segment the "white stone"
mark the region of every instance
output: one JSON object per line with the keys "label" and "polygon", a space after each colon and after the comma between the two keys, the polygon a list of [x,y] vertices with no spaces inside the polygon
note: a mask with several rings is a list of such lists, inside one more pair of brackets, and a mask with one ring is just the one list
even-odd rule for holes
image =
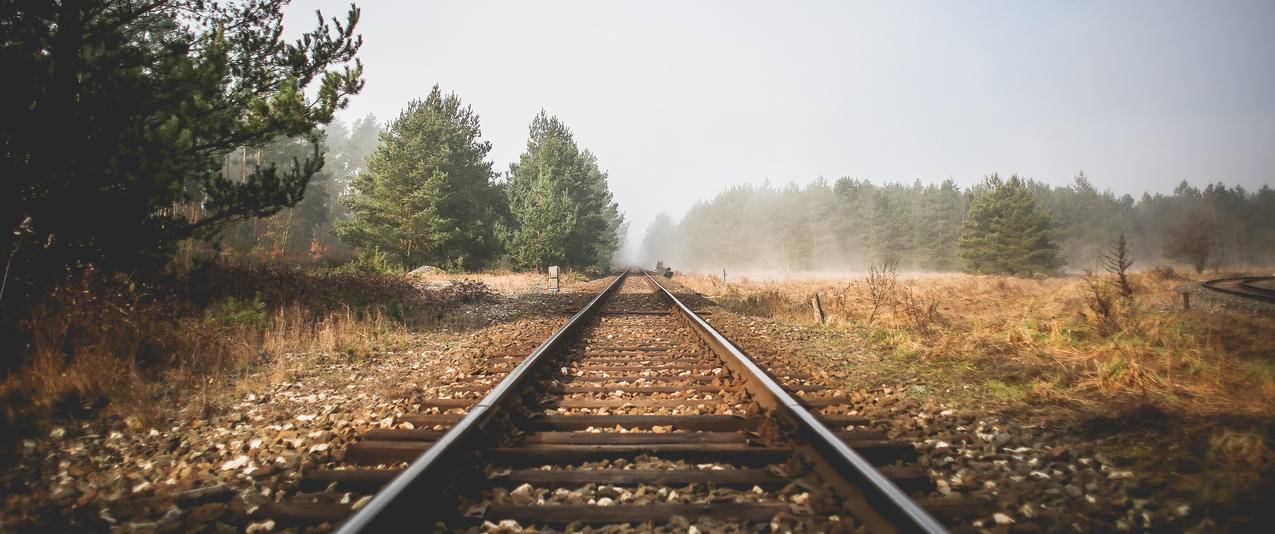
{"label": "white stone", "polygon": [[249,524],[244,531],[249,534],[253,534],[263,532],[269,532],[273,530],[276,524],[274,520],[268,520]]}
{"label": "white stone", "polygon": [[227,461],[221,465],[221,470],[224,471],[237,470],[247,465],[250,460],[248,456],[244,455],[240,455],[240,456],[232,460]]}
{"label": "white stone", "polygon": [[1015,523],[1015,520],[1011,517],[1003,513],[993,513],[993,520],[999,525],[1006,525]]}

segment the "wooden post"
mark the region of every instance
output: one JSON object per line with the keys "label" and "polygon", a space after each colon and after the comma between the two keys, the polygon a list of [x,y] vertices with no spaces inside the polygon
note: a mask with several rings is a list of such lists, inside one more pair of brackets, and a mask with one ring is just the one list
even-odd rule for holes
{"label": "wooden post", "polygon": [[814,310],[816,318],[819,324],[825,324],[826,320],[826,316],[821,304],[821,301],[818,293],[815,293],[811,301],[812,306]]}
{"label": "wooden post", "polygon": [[1191,308],[1190,303],[1190,293],[1185,291],[1182,293],[1183,299],[1184,311],[1190,311]]}
{"label": "wooden post", "polygon": [[726,284],[727,280],[727,276],[726,269],[723,269],[722,274],[722,280],[723,284]]}

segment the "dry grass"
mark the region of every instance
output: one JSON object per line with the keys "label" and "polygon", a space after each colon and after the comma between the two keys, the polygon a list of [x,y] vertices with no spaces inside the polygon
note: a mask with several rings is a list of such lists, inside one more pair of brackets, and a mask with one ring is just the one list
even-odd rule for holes
{"label": "dry grass", "polygon": [[1108,280],[1079,277],[1025,279],[954,274],[830,280],[741,281],[725,284],[710,276],[680,276],[677,280],[735,311],[808,326],[818,324],[809,300],[818,292],[828,319],[818,352],[822,365],[846,367],[847,388],[895,387],[941,393],[944,402],[959,402],[980,410],[1006,410],[1025,423],[1041,424],[1097,442],[1102,452],[1138,474],[1141,491],[1150,498],[1182,498],[1214,517],[1248,516],[1271,507],[1271,482],[1275,476],[1275,318],[1242,311],[1183,309],[1175,288],[1189,281],[1168,270],[1153,270],[1132,275],[1133,297],[1118,296]]}
{"label": "dry grass", "polygon": [[[417,276],[428,283],[447,282],[458,282],[466,280],[477,280],[493,290],[509,295],[529,292],[547,287],[547,274],[537,272],[523,271],[517,272],[504,269],[497,269],[471,273],[448,273],[444,272]],[[560,283],[563,287],[569,284],[590,281],[593,277],[580,272],[565,270],[560,275]]]}
{"label": "dry grass", "polygon": [[[919,368],[941,363],[942,373],[927,377],[960,385],[979,384],[994,397],[1065,401],[1094,411],[1109,408],[1112,402],[1149,403],[1192,414],[1275,415],[1275,347],[1269,341],[1275,333],[1275,318],[1225,311],[1183,311],[1175,288],[1186,281],[1170,273],[1150,271],[1133,275],[1133,298],[1112,297],[1098,280],[1097,291],[1081,277],[1026,279],[955,274],[832,280],[740,281],[726,284],[710,276],[679,276],[679,281],[740,312],[806,323],[817,322],[809,300],[818,293],[831,328],[851,331],[869,339],[875,350],[910,357]],[[969,370],[955,375],[947,372],[954,367]]]}
{"label": "dry grass", "polygon": [[428,282],[447,281],[479,280],[492,289],[505,294],[514,294],[528,291],[540,287],[544,287],[547,283],[545,274],[530,272],[517,272],[505,270],[492,270],[475,273],[443,273],[420,276]]}
{"label": "dry grass", "polygon": [[[311,276],[293,271],[278,273],[233,271],[216,275],[216,282],[195,284],[202,292],[197,297],[174,290],[143,286],[125,277],[103,274],[90,268],[62,285],[23,323],[30,343],[9,374],[0,379],[0,420],[12,427],[38,427],[45,418],[106,413],[145,420],[172,415],[177,410],[208,408],[216,397],[251,369],[284,381],[292,371],[294,356],[308,353],[355,360],[410,343],[412,332],[429,326],[449,305],[485,298],[488,288],[480,282],[421,284],[403,276],[371,275]],[[512,284],[515,274],[476,277]],[[376,297],[393,293],[392,301]]]}

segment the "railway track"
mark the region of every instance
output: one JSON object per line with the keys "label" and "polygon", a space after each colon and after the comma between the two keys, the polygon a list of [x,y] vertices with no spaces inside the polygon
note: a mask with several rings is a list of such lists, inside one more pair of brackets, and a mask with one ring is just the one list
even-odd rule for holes
{"label": "railway track", "polygon": [[1275,276],[1253,276],[1249,277],[1234,277],[1209,280],[1204,282],[1204,286],[1212,290],[1254,300],[1270,303],[1275,303]]}
{"label": "railway track", "polygon": [[[893,440],[864,417],[846,413],[851,400],[809,383],[809,377],[778,362],[753,361],[651,276],[626,271],[528,356],[492,355],[482,369],[421,404],[419,413],[399,417],[397,428],[371,430],[345,451],[343,467],[305,472],[290,500],[262,505],[253,515],[289,525],[338,525],[341,533],[506,527],[571,528],[627,524],[684,529],[696,521],[715,521],[745,530],[940,532],[945,528],[905,492],[924,492],[932,487],[925,471],[907,464],[916,457],[911,443]],[[306,492],[350,492],[340,503],[308,501]],[[932,503],[937,514],[968,515],[960,502]]]}

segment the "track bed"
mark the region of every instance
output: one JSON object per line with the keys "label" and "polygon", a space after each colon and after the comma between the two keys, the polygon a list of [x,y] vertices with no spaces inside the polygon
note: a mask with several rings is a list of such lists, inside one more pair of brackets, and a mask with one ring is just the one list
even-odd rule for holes
{"label": "track bed", "polygon": [[[893,440],[847,408],[850,399],[829,393],[801,373],[748,360],[649,277],[624,275],[531,355],[491,354],[482,368],[421,403],[418,413],[398,417],[395,428],[370,431],[344,452],[345,467],[304,472],[293,499],[260,507],[256,515],[286,524],[343,524],[344,531],[418,530],[427,525],[453,530],[535,526],[543,530],[626,524],[678,530],[693,525],[765,532],[777,527],[799,531],[892,530],[942,530],[941,526],[903,494],[930,487],[926,473],[907,464],[916,457],[911,443]],[[307,492],[351,492],[340,504],[307,502]],[[942,513],[965,513],[957,503],[947,503]]]}

